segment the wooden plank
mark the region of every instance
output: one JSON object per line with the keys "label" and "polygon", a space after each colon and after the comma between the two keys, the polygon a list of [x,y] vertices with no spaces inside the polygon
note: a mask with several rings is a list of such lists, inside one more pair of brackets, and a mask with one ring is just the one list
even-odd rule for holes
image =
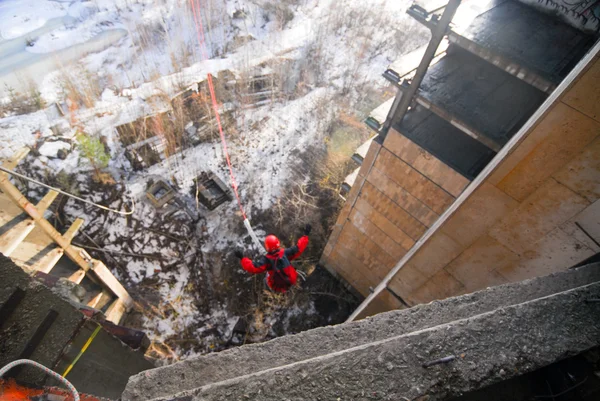
{"label": "wooden plank", "polygon": [[[6,256],[9,256],[35,227],[35,223],[33,219],[27,217],[26,219],[20,222],[0,237],[0,253],[2,253]],[[59,193],[55,191],[49,191],[37,205],[38,210],[40,213],[44,213]],[[9,197],[4,201],[9,202]]]}
{"label": "wooden plank", "polygon": [[457,280],[444,270],[442,269],[433,276],[423,285],[411,294],[411,298],[415,300],[419,303],[427,303],[436,300],[443,299],[465,293],[465,287]]}
{"label": "wooden plank", "polygon": [[63,238],[70,243],[84,222],[84,220],[78,217],[63,235]]}
{"label": "wooden plank", "polygon": [[522,201],[544,185],[553,174],[557,174],[570,162],[591,146],[600,133],[600,123],[577,111],[563,104],[559,103],[533,130],[541,132],[544,138],[531,152],[523,157],[513,169],[499,183],[497,187],[518,201]]}
{"label": "wooden plank", "polygon": [[58,262],[64,253],[63,248],[57,247],[44,256],[37,262],[32,266],[33,270],[38,271],[49,274],[53,268]]}
{"label": "wooden plank", "polygon": [[82,269],[81,269],[69,276],[69,281],[73,282],[77,284],[80,284],[85,276],[86,275],[86,271]]}
{"label": "wooden plank", "polygon": [[26,197],[9,181],[6,173],[0,173],[0,188],[35,221],[37,225],[44,233],[65,250],[65,253],[69,258],[83,269],[87,271],[91,266],[91,259],[89,260],[84,259],[62,236],[43,216],[34,205],[30,203]]}
{"label": "wooden plank", "polygon": [[398,205],[416,219],[426,226],[429,227],[436,221],[439,216],[419,199],[415,197],[403,188],[398,185],[383,173],[376,168],[373,168],[367,180],[371,183],[384,194],[394,201]]}
{"label": "wooden plank", "polygon": [[516,208],[495,224],[489,231],[489,235],[514,252],[522,255],[528,250],[537,248],[536,243],[549,233],[569,220],[589,206],[589,202],[566,187],[554,180],[550,179]]}
{"label": "wooden plank", "polygon": [[23,148],[18,151],[10,158],[2,163],[2,167],[6,168],[7,169],[13,170],[22,159],[26,157],[30,150],[29,148]]}
{"label": "wooden plank", "polygon": [[116,299],[109,307],[105,314],[107,320],[112,322],[118,325],[126,311],[126,307],[124,303],[121,299]]}
{"label": "wooden plank", "polygon": [[368,181],[364,186],[361,195],[361,199],[363,199],[371,205],[374,209],[378,211],[390,221],[408,235],[415,241],[419,239],[428,228],[409,213],[394,202]]}
{"label": "wooden plank", "polygon": [[598,138],[592,144],[588,145],[584,151],[578,155],[553,176],[559,182],[580,195],[592,202],[600,199],[600,138]]}
{"label": "wooden plank", "polygon": [[399,186],[418,199],[439,215],[441,214],[454,202],[455,198],[439,186],[392,153],[386,149],[382,149],[374,167],[382,172]]}
{"label": "wooden plank", "polygon": [[11,254],[35,227],[35,222],[31,219],[27,218],[16,225],[0,237],[0,252],[6,256],[10,256]]}
{"label": "wooden plank", "polygon": [[3,193],[0,193],[0,229],[3,233],[7,231],[15,224],[15,219],[19,220],[27,217],[21,208],[13,202],[11,198],[7,195]]}
{"label": "wooden plank", "polygon": [[91,264],[93,261],[92,257],[88,254],[86,250],[82,248],[77,246],[71,245],[70,248],[74,249],[84,260],[88,261],[88,263],[91,267]]}
{"label": "wooden plank", "polygon": [[407,234],[399,228],[392,222],[363,199],[361,197],[356,203],[355,208],[368,219],[377,227],[398,244],[408,251],[414,244],[416,242]]}
{"label": "wooden plank", "polygon": [[384,145],[387,149],[434,183],[442,188],[447,192],[454,197],[458,197],[470,181],[464,177],[430,153],[394,129],[392,128],[385,140]]}
{"label": "wooden plank", "polygon": [[102,290],[104,291],[101,291],[88,302],[87,305],[88,306],[92,308],[98,309],[102,309],[111,299],[112,298],[112,294],[108,291],[106,290]]}
{"label": "wooden plank", "polygon": [[58,191],[50,190],[36,206],[39,212],[43,214],[48,208],[58,195]]}
{"label": "wooden plank", "polygon": [[114,276],[106,266],[101,261],[95,260],[94,261],[92,269],[101,282],[113,293],[120,299],[123,301],[127,309],[130,310],[133,306],[133,300],[125,289],[121,284]]}
{"label": "wooden plank", "polygon": [[366,236],[376,243],[390,256],[397,261],[406,253],[406,250],[398,244],[391,238],[356,209],[354,209],[350,217],[350,221]]}
{"label": "wooden plank", "polygon": [[[122,300],[127,310],[133,308],[133,300],[124,288],[105,265],[101,262],[93,259],[81,248],[72,246],[69,240],[65,239],[47,220],[43,218],[43,214],[32,204],[28,200],[8,179],[7,174],[0,172],[0,187],[6,195],[7,195],[32,218],[40,229],[61,248],[63,248],[66,255],[82,269],[72,275],[69,280],[75,282],[81,282],[82,279],[81,274],[90,270],[94,271],[95,275],[105,287]],[[82,224],[76,221],[73,225]],[[95,277],[90,276],[90,279],[95,280]]]}
{"label": "wooden plank", "polygon": [[37,264],[46,255],[56,247],[52,240],[36,225],[26,238],[17,247],[11,255],[11,257],[16,264],[20,266],[29,273],[33,271],[33,266]]}

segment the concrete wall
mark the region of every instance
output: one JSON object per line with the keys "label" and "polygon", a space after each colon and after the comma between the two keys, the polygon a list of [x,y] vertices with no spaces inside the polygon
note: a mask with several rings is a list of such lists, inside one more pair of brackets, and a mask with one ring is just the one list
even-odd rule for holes
{"label": "concrete wall", "polygon": [[[375,287],[425,232],[452,203],[468,184],[468,180],[392,128],[382,145],[377,139],[373,141],[334,228],[323,254],[321,262],[331,271],[340,276],[365,297],[369,293],[369,287]],[[398,307],[403,303],[390,293],[384,293],[382,303],[391,303]]]}
{"label": "concrete wall", "polygon": [[[248,345],[221,352],[189,359],[132,377],[122,397],[124,401],[158,401],[287,400],[291,401],[320,400],[405,400],[436,401],[447,400],[501,382],[511,385],[508,379],[537,370],[554,362],[598,347],[600,343],[600,307],[586,300],[600,297],[600,284],[576,280],[564,288],[572,273],[580,274],[581,270],[518,284],[498,287],[477,293],[381,315],[370,319],[311,330],[259,344]],[[567,381],[560,391],[582,381],[589,374],[590,382],[594,380],[593,367],[586,373],[570,364],[569,370],[572,381]],[[455,356],[451,362],[427,367],[427,363],[449,356]],[[552,376],[554,389],[566,373]],[[523,400],[516,391],[503,400]],[[548,394],[536,387],[534,395]],[[597,266],[585,266],[587,271],[597,270]],[[573,393],[577,398],[580,387]],[[545,379],[540,381],[546,389]]]}
{"label": "concrete wall", "polygon": [[[85,317],[69,303],[52,293],[48,288],[33,280],[20,268],[9,259],[0,254],[0,309],[1,313],[0,326],[0,367],[12,361],[23,357],[27,342],[32,338],[50,309],[58,313],[55,321],[45,332],[40,344],[34,349],[29,358],[49,367],[53,367],[56,363],[73,335],[84,321]],[[24,367],[18,375],[19,379],[29,383],[42,384],[45,377],[42,372],[34,368]],[[26,293],[21,301],[9,305],[11,296],[18,287]]]}
{"label": "concrete wall", "polygon": [[[75,359],[98,325],[96,321],[85,316],[73,305],[36,280],[31,278],[8,258],[0,254],[0,367],[23,357],[29,345],[33,350],[27,358],[34,360],[62,374]],[[99,396],[117,399],[125,387],[128,377],[154,366],[144,358],[143,351],[134,351],[121,341],[104,330],[100,330],[87,349],[77,362],[67,377],[79,391]],[[20,370],[12,370],[7,373],[25,383],[39,385],[61,385],[36,368],[25,367]],[[50,310],[56,312],[56,318],[42,332],[37,342],[32,340]],[[19,302],[7,302],[17,288],[24,291],[25,295]]]}
{"label": "concrete wall", "polygon": [[600,62],[597,57],[590,67],[551,108],[518,146],[456,212],[404,266],[389,284],[390,288],[411,304],[422,303],[506,282],[513,282],[565,269],[591,256],[600,249],[577,225],[595,227],[600,219],[600,105]]}
{"label": "concrete wall", "polygon": [[578,263],[600,251],[600,63],[598,55],[592,60],[486,178],[416,252],[407,259],[403,257],[423,234],[454,201],[470,182],[392,128],[384,142],[373,141],[324,251],[321,262],[366,297],[401,259],[402,267],[362,316],[440,299],[507,282],[513,282],[565,269]]}
{"label": "concrete wall", "polygon": [[[388,290],[399,296],[409,305],[428,302],[507,282],[513,282],[566,269],[582,261],[600,251],[600,137],[600,59],[597,55],[589,65],[527,133],[520,142],[484,181],[407,261],[389,283]],[[385,297],[378,297],[376,304],[362,316],[385,310]],[[387,302],[387,309],[398,308],[394,302]]]}

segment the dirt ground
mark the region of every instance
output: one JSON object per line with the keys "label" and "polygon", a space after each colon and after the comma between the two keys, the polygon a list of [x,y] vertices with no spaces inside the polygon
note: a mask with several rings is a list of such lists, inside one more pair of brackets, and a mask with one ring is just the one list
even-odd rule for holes
{"label": "dirt ground", "polygon": [[[148,354],[162,363],[191,355],[217,351],[244,344],[253,343],[321,326],[342,323],[358,304],[359,300],[317,263],[341,204],[335,180],[326,183],[327,169],[322,168],[328,157],[327,146],[314,147],[302,153],[296,168],[298,177],[312,177],[304,185],[291,181],[289,194],[284,194],[276,205],[267,211],[252,211],[255,229],[261,232],[277,234],[284,246],[292,246],[302,234],[302,227],[309,222],[313,226],[308,250],[293,264],[308,277],[286,295],[279,295],[266,291],[262,275],[254,276],[242,270],[238,260],[233,256],[235,239],[225,252],[205,250],[207,213],[201,209],[196,214],[193,209],[194,199],[181,191],[177,198],[188,207],[170,206],[158,211],[146,201],[138,202],[136,215],[125,218],[85,205],[77,204],[63,197],[53,204],[49,220],[60,230],[64,230],[77,215],[85,214],[85,229],[75,238],[74,243],[87,249],[92,256],[105,262],[126,287],[136,301],[135,311],[129,315],[124,325],[145,330],[154,341]],[[123,185],[110,180],[104,183],[64,173],[53,175],[47,174],[36,165],[34,152],[19,167],[21,172],[76,194],[119,209],[126,204]],[[188,305],[165,296],[164,287],[175,288],[182,281],[179,272],[183,265],[190,271],[182,292],[191,299]],[[41,199],[44,191],[26,182],[18,184],[33,201]],[[235,219],[236,229],[246,245],[252,243],[240,219]],[[133,264],[141,266],[143,273],[139,281],[127,268]],[[160,327],[160,321],[184,321],[180,326],[166,328]],[[343,176],[353,166],[349,164],[339,171]],[[257,256],[248,247],[245,253],[251,257]],[[194,316],[185,316],[193,310]]]}
{"label": "dirt ground", "polygon": [[[105,262],[136,300],[136,307],[123,324],[146,331],[153,342],[148,354],[162,364],[195,355],[218,351],[240,345],[265,341],[276,337],[343,322],[361,301],[318,263],[343,202],[338,193],[344,177],[357,167],[350,157],[356,148],[371,135],[362,122],[364,116],[389,93],[377,91],[366,91],[354,114],[341,108],[334,119],[323,128],[325,140],[303,149],[288,169],[293,172],[283,192],[268,210],[252,209],[248,211],[254,228],[261,237],[275,233],[286,247],[294,245],[306,224],[312,224],[309,247],[293,265],[308,277],[286,295],[273,294],[265,289],[264,275],[254,276],[244,271],[233,254],[244,243],[246,256],[257,257],[252,251],[252,241],[239,216],[231,216],[199,207],[190,191],[179,189],[175,202],[157,210],[145,197],[138,199],[134,215],[125,218],[60,196],[52,206],[49,220],[60,230],[65,230],[75,218],[82,217],[87,221],[73,243],[85,248],[92,256]],[[35,150],[17,167],[20,172],[84,198],[119,209],[129,204],[125,183],[116,181],[107,173],[103,182],[93,178],[93,172],[73,174],[63,170],[57,174],[51,173],[39,161]],[[45,191],[23,181],[19,185],[32,201],[40,200]],[[211,228],[216,217],[226,226],[227,235]],[[145,181],[147,189],[158,179],[170,181],[168,177],[146,176]],[[223,235],[224,248],[214,249],[214,239]],[[246,193],[246,198],[259,199],[261,193]]]}

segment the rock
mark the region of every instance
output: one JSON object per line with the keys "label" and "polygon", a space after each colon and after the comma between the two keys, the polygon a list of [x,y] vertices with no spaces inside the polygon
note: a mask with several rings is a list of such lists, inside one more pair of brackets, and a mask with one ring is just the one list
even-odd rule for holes
{"label": "rock", "polygon": [[65,160],[67,158],[68,154],[67,150],[65,149],[59,149],[57,152],[57,157],[62,160]]}
{"label": "rock", "polygon": [[67,300],[77,303],[81,303],[86,295],[86,290],[81,286],[77,284],[72,282],[65,278],[60,278],[52,289],[52,291]]}
{"label": "rock", "polygon": [[185,126],[185,131],[190,135],[195,135],[198,129],[197,128],[193,123],[192,121]]}
{"label": "rock", "polygon": [[246,13],[242,10],[235,10],[233,14],[233,19],[242,19],[246,17]]}

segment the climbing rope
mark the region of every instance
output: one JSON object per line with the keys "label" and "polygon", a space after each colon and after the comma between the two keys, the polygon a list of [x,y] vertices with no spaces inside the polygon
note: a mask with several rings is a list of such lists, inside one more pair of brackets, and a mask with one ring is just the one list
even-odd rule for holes
{"label": "climbing rope", "polygon": [[0,370],[0,378],[8,371],[14,367],[18,365],[22,365],[24,364],[33,366],[38,368],[42,370],[47,374],[53,377],[63,383],[70,391],[73,395],[75,401],[81,401],[78,393],[74,386],[66,379],[57,373],[46,367],[37,362],[31,360],[25,359],[19,359],[21,360],[16,360],[8,364],[1,369]]}
{"label": "climbing rope", "polygon": [[[244,224],[258,249],[264,252],[264,248],[253,230],[243,207],[238,191],[238,187],[229,154],[227,144],[218,109],[219,109],[211,73],[207,73],[207,79],[212,105],[220,136],[224,155],[226,160],[229,171],[231,185],[235,195],[239,209],[242,215]],[[204,28],[202,22],[202,17],[200,7],[198,0],[190,0],[197,35],[200,46],[201,54],[203,60],[209,60],[204,34]]]}
{"label": "climbing rope", "polygon": [[16,172],[5,168],[0,165],[0,171],[1,171],[31,182],[41,186],[55,191],[61,194],[91,205],[96,207],[110,212],[119,214],[124,215],[130,215],[134,213],[135,209],[135,202],[132,197],[132,207],[130,211],[121,211],[110,208],[93,202],[79,197],[75,195],[71,194],[60,189],[46,184],[39,181]]}

